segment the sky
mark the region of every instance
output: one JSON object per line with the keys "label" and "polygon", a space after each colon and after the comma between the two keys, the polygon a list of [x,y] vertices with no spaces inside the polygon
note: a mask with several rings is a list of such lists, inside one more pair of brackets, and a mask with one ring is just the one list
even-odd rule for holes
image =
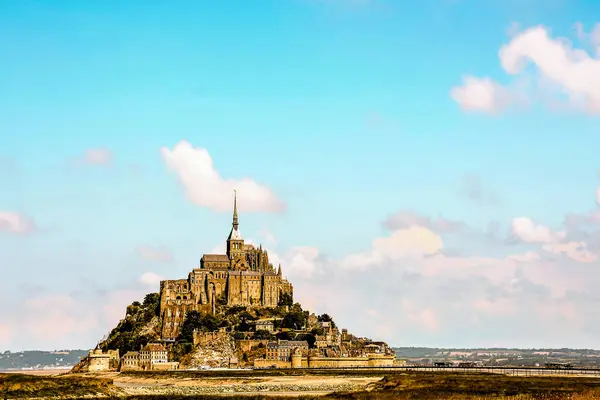
{"label": "sky", "polygon": [[356,335],[387,341],[392,346],[477,347],[556,347],[599,348],[600,224],[600,19],[600,4],[594,0],[298,0],[148,1],[4,0],[0,6],[0,350],[91,348],[124,316],[127,305],[158,289],[160,280],[185,278],[205,253],[222,252],[231,226],[233,191],[237,189],[241,231],[247,241],[263,245],[294,286],[296,300],[315,313],[327,313]]}

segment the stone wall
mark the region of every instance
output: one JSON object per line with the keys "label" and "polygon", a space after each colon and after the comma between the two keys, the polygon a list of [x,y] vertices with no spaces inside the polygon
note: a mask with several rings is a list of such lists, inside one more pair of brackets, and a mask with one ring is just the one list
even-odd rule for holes
{"label": "stone wall", "polygon": [[308,360],[308,368],[337,368],[360,367],[392,367],[395,357],[391,356],[371,356],[369,357],[309,357]]}
{"label": "stone wall", "polygon": [[226,341],[230,335],[228,333],[219,331],[220,332],[193,332],[193,343],[195,347],[201,347],[208,346],[218,341]]}
{"label": "stone wall", "polygon": [[153,363],[151,369],[156,371],[175,370],[179,369],[179,363],[177,362],[167,362],[163,363]]}
{"label": "stone wall", "polygon": [[265,348],[269,340],[236,340],[236,348],[242,352],[248,352],[252,350],[252,348],[257,348],[261,343]]}
{"label": "stone wall", "polygon": [[254,367],[257,368],[271,368],[272,366],[276,366],[276,368],[291,368],[291,361],[271,360],[269,360],[260,358],[254,360]]}

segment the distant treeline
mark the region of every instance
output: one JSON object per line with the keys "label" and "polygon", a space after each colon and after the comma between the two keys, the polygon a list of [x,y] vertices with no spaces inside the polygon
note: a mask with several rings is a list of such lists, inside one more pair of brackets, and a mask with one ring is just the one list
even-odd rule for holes
{"label": "distant treeline", "polygon": [[418,347],[394,347],[397,357],[425,357],[434,355],[440,352],[517,352],[517,351],[526,353],[539,352],[564,353],[596,354],[600,354],[600,350],[588,349],[555,348],[537,348],[533,349],[517,348],[440,348]]}
{"label": "distant treeline", "polygon": [[0,370],[4,370],[30,368],[38,369],[49,368],[71,367],[81,360],[81,358],[88,354],[89,350],[59,350],[57,351],[32,351],[14,352],[6,351],[0,354]]}

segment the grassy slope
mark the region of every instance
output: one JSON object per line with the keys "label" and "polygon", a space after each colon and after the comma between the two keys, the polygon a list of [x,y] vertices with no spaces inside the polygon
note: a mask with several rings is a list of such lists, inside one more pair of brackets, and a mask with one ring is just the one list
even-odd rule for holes
{"label": "grassy slope", "polygon": [[141,345],[154,341],[159,337],[160,321],[158,316],[159,304],[159,296],[156,292],[146,296],[142,303],[136,302],[127,307],[126,316],[110,333],[107,339],[99,345],[103,350],[112,349],[118,349],[121,356],[130,351],[138,351]]}
{"label": "grassy slope", "polygon": [[21,398],[44,397],[64,396],[67,395],[73,397],[101,395],[107,396],[120,394],[120,390],[113,386],[112,379],[106,379],[81,377],[77,377],[72,375],[56,377],[19,374],[0,374],[0,396],[6,399]]}

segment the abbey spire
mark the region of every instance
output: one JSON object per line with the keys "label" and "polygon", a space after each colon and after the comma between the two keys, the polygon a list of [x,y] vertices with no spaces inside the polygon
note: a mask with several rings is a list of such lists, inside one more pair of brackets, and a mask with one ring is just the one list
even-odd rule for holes
{"label": "abbey spire", "polygon": [[233,224],[232,222],[233,229],[238,230],[239,224],[238,220],[237,205],[237,194],[235,189],[234,191],[234,201],[233,220]]}
{"label": "abbey spire", "polygon": [[234,205],[232,227],[229,236],[227,240],[227,255],[230,260],[239,259],[245,258],[244,253],[244,241],[241,234],[239,230],[239,225],[237,209],[237,194],[234,189]]}
{"label": "abbey spire", "polygon": [[243,240],[241,234],[239,230],[239,225],[237,209],[237,194],[235,190],[234,191],[234,205],[233,216],[232,227],[228,240]]}

